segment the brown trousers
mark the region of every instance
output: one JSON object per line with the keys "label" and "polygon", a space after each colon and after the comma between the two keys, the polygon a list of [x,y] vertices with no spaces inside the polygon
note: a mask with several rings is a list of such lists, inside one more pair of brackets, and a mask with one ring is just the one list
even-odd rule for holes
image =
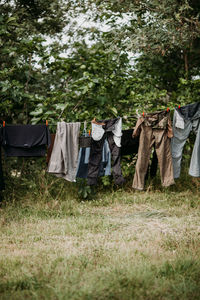
{"label": "brown trousers", "polygon": [[147,126],[143,123],[139,125],[141,126],[139,146],[137,163],[136,164],[136,168],[132,187],[139,190],[143,190],[145,182],[145,177],[147,170],[153,144],[155,143],[155,147],[158,159],[160,170],[161,181],[163,186],[169,186],[174,184],[173,169],[171,152],[170,145],[170,139],[168,136],[168,130],[163,128],[152,128],[151,126]]}

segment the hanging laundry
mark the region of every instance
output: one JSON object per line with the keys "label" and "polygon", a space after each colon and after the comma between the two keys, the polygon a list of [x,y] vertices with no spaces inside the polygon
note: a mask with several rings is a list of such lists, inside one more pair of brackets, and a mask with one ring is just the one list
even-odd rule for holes
{"label": "hanging laundry", "polygon": [[85,136],[85,135],[81,136],[80,136],[79,140],[79,144],[80,148],[89,148],[91,145],[91,140],[92,138],[88,135]]}
{"label": "hanging laundry", "polygon": [[5,188],[4,179],[2,165],[2,155],[1,151],[2,135],[2,128],[0,128],[0,191],[4,190]]}
{"label": "hanging laundry", "polygon": [[48,126],[44,125],[7,125],[2,128],[3,139],[2,140],[2,145],[5,151],[6,156],[11,157],[28,157],[41,156],[45,156],[46,152],[46,146],[50,146],[50,135],[49,131]]}
{"label": "hanging laundry", "polygon": [[[88,174],[88,167],[90,152],[90,147],[82,147],[81,149],[80,147],[79,153],[78,166],[77,173],[76,177],[83,178],[87,178]],[[100,165],[99,172],[98,176],[106,176],[111,175],[111,155],[108,143],[106,139],[105,139],[103,147],[101,164]]]}
{"label": "hanging laundry", "polygon": [[107,139],[105,139],[103,147],[102,156],[102,162],[101,160],[100,168],[98,176],[110,176],[111,174],[111,153]]}
{"label": "hanging laundry", "polygon": [[47,156],[46,160],[47,166],[50,160],[51,154],[53,149],[55,138],[55,134],[50,134],[51,139],[51,143],[47,151]]}
{"label": "hanging laundry", "polygon": [[80,122],[72,123],[58,122],[54,144],[51,156],[47,170],[47,172],[52,173],[58,177],[61,177],[69,181],[74,182],[76,177],[76,173],[78,162],[78,155],[80,127],[81,123]]}
{"label": "hanging laundry", "polygon": [[190,162],[189,175],[196,177],[200,177],[200,102],[196,102],[198,103],[189,104],[180,108],[176,108],[174,112],[173,123],[173,128],[174,136],[172,139],[171,147],[172,151],[173,164],[174,172],[174,178],[179,178],[181,170],[182,152],[187,139],[192,131],[196,134],[195,142]]}
{"label": "hanging laundry", "polygon": [[76,177],[81,178],[87,178],[88,172],[88,164],[90,152],[90,148],[80,148],[79,153],[78,161],[78,165]]}
{"label": "hanging laundry", "polygon": [[136,154],[138,153],[139,141],[139,137],[133,137],[132,135],[133,133],[133,129],[129,129],[127,130],[122,130],[121,145],[121,156],[127,155]]}
{"label": "hanging laundry", "polygon": [[[135,154],[138,152],[139,142],[139,137],[132,137],[133,129],[129,129],[125,130],[122,130],[121,145],[121,156]],[[81,136],[80,139],[80,147],[83,148],[90,147],[92,138],[89,136]]]}
{"label": "hanging laundry", "polygon": [[[129,129],[125,130],[122,130],[121,149],[121,156],[127,155],[131,155],[135,154],[135,156],[138,152],[139,144],[139,136],[137,136],[133,137],[133,129]],[[156,175],[158,163],[157,154],[156,156],[155,145],[154,147],[153,157],[152,160],[151,165],[148,166],[148,168],[145,179],[147,179],[150,175],[150,178],[154,178]]]}
{"label": "hanging laundry", "polygon": [[85,122],[84,127],[83,135],[79,137],[79,143],[80,147],[78,159],[78,164],[76,177],[81,178],[87,178],[88,170],[88,164],[90,152],[90,142],[88,148],[87,145],[88,140],[90,141],[91,137],[90,139],[89,133],[88,135],[86,129],[86,124]]}
{"label": "hanging laundry", "polygon": [[147,177],[150,176],[150,178],[154,178],[156,176],[158,165],[158,160],[156,152],[155,143],[154,143],[153,158],[152,156],[151,164],[149,168],[149,174],[147,174]]}
{"label": "hanging laundry", "polygon": [[[133,137],[133,129],[129,129],[125,130],[122,130],[121,149],[121,156],[130,155],[135,155],[138,153],[139,143],[139,136],[137,136]],[[154,178],[156,175],[158,163],[156,152],[154,146],[154,149],[152,161],[150,166],[148,166],[148,169],[145,178],[146,180],[150,175],[150,178]]]}
{"label": "hanging laundry", "polygon": [[97,184],[97,179],[99,172],[100,167],[102,158],[102,152],[105,139],[107,139],[109,147],[111,152],[112,162],[112,171],[115,183],[116,184],[121,184],[125,181],[122,174],[120,162],[121,143],[122,129],[122,118],[115,118],[117,119],[98,121],[92,121],[92,131],[91,150],[89,159],[88,170],[88,185],[93,185]]}
{"label": "hanging laundry", "polygon": [[173,171],[171,152],[170,145],[170,138],[173,137],[170,117],[170,113],[166,111],[159,111],[157,112],[149,113],[138,119],[136,126],[133,133],[133,137],[141,135],[140,136],[138,154],[135,173],[133,181],[133,188],[140,190],[144,190],[145,179],[145,175],[146,175],[150,157],[153,144],[155,143],[155,146],[159,164],[162,185],[167,187],[174,184]]}

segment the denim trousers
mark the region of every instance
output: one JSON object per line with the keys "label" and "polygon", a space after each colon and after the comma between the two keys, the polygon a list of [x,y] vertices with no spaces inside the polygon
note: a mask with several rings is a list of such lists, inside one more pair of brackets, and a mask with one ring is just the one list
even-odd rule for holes
{"label": "denim trousers", "polygon": [[173,126],[174,137],[172,139],[171,148],[172,152],[173,164],[174,174],[174,178],[180,178],[181,168],[182,152],[187,139],[192,131],[196,134],[196,137],[191,157],[189,171],[189,175],[196,177],[200,177],[200,103],[195,103],[184,106],[181,110],[177,109],[174,111]]}
{"label": "denim trousers", "polygon": [[[88,167],[90,152],[90,147],[81,147],[79,151],[78,164],[76,177],[81,178],[87,178],[88,174]],[[111,175],[111,155],[108,143],[107,139],[106,141],[105,139],[102,151],[102,159],[100,165],[98,176],[106,176]],[[87,136],[89,135],[84,135]]]}

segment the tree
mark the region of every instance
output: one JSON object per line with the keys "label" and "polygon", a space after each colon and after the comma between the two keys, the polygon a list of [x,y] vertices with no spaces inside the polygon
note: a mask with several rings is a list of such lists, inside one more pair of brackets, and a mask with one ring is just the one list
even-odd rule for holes
{"label": "tree", "polygon": [[1,13],[0,20],[0,75],[1,79],[0,86],[0,110],[3,119],[7,121],[15,121],[28,122],[29,118],[28,114],[33,108],[37,102],[42,89],[44,93],[44,87],[41,83],[42,74],[42,70],[37,68],[37,62],[39,58],[48,55],[47,46],[44,47],[45,35],[54,36],[60,33],[65,25],[65,15],[67,8],[60,0],[48,1],[35,0],[29,1],[15,0],[17,1],[0,1],[0,8]]}
{"label": "tree", "polygon": [[[194,85],[192,77],[199,74],[200,64],[198,47],[199,41],[199,11],[200,5],[194,1],[178,0],[150,1],[146,0],[124,1],[120,0],[108,1],[95,1],[87,0],[66,2],[61,0],[47,1],[37,0],[27,1],[17,0],[15,1],[0,1],[0,7],[2,14],[0,20],[0,73],[1,77],[0,88],[0,109],[3,119],[7,121],[26,123],[31,121],[36,123],[48,118],[54,124],[61,116],[71,121],[89,119],[95,116],[101,118],[125,114],[130,115],[135,113],[138,106],[142,109],[154,109],[173,104],[181,93],[181,104],[198,96],[198,82]],[[77,16],[83,14],[92,21],[84,28],[73,27]],[[59,39],[66,30],[69,37],[74,37],[69,44],[63,44]],[[130,64],[129,57],[139,53],[139,57],[135,59],[134,65]],[[66,49],[71,51],[65,59],[62,54]],[[48,46],[44,44],[50,36],[52,40]],[[187,100],[183,95],[182,91],[187,90]],[[80,41],[73,41],[76,37]],[[89,44],[84,41],[89,40]]]}
{"label": "tree", "polygon": [[169,57],[169,61],[176,55],[182,65],[186,78],[191,78],[191,76],[199,74],[199,62],[200,24],[200,2],[193,0],[163,0],[165,1],[154,0],[150,1],[146,0],[122,1],[124,0],[103,1],[95,0],[97,1],[81,0],[83,11],[87,11],[95,3],[94,15],[91,14],[93,19],[101,21],[110,26],[110,30],[104,33],[104,38],[107,42],[106,46],[112,48],[125,49],[133,53],[139,53],[144,54],[149,57],[153,56],[155,61],[155,55]]}

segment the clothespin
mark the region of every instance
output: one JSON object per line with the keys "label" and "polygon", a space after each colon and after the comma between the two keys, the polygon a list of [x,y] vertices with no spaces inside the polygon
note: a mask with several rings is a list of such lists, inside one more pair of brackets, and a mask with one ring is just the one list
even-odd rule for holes
{"label": "clothespin", "polygon": [[5,127],[5,121],[3,121],[3,127]]}
{"label": "clothespin", "polygon": [[143,113],[143,118],[144,116],[144,111]]}
{"label": "clothespin", "polygon": [[179,104],[178,108],[180,109],[181,107]]}
{"label": "clothespin", "polygon": [[48,126],[48,120],[46,120],[46,126]]}
{"label": "clothespin", "polygon": [[91,134],[91,130],[89,130],[89,137]]}

